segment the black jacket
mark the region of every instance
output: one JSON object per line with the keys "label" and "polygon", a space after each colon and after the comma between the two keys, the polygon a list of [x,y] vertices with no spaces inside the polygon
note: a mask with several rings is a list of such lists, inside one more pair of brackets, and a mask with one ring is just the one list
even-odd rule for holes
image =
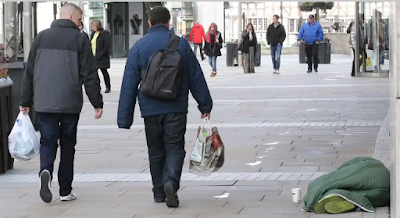
{"label": "black jacket", "polygon": [[[210,57],[213,56],[221,56],[221,50],[223,42],[223,39],[220,32],[218,31],[217,30],[218,41],[219,41],[218,43],[214,43],[215,41],[215,39],[213,35],[211,35],[211,41],[210,39],[211,44],[207,42],[204,43],[204,51],[206,55]],[[206,34],[207,37],[208,33],[208,31]]]}
{"label": "black jacket", "polygon": [[83,84],[90,101],[95,108],[103,108],[103,100],[100,91],[100,82],[98,74],[98,69],[90,47],[90,43],[87,37],[80,32],[78,28],[72,21],[65,19],[60,19],[52,22],[51,27],[39,33],[32,44],[22,82],[20,106],[31,107],[33,103],[36,112],[55,113],[80,113],[83,105],[83,95],[82,86]]}
{"label": "black jacket", "polygon": [[89,35],[84,31],[80,32],[87,37],[89,40]]}
{"label": "black jacket", "polygon": [[238,50],[242,51],[242,53],[249,53],[250,51],[250,47],[254,47],[254,53],[257,53],[257,38],[255,33],[254,33],[252,41],[250,41],[249,36],[249,32],[246,30],[245,29],[242,33],[242,37],[240,41],[238,46]]}
{"label": "black jacket", "polygon": [[[110,55],[109,51],[110,47],[110,35],[109,31],[101,29],[96,41],[96,50],[95,57],[97,62],[98,68],[110,68]],[[93,31],[90,38],[92,40],[95,33],[94,31]]]}
{"label": "black jacket", "polygon": [[283,25],[279,23],[277,27],[275,27],[273,23],[271,24],[270,24],[267,30],[267,37],[266,35],[267,43],[270,45],[276,46],[278,43],[282,45],[286,38],[286,33],[285,29]]}

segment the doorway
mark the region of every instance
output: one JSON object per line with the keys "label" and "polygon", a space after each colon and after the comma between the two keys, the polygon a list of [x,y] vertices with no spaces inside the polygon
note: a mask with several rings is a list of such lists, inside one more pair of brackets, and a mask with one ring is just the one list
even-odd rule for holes
{"label": "doorway", "polygon": [[111,41],[111,57],[116,58],[126,57],[127,55],[129,45],[129,34],[127,34],[129,30],[128,13],[128,3],[124,2],[116,2],[111,4],[111,16],[109,19],[110,23]]}

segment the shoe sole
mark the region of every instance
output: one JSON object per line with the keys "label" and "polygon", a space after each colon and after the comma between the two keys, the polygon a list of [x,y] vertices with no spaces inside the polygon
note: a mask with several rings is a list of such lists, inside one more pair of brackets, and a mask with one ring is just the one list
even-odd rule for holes
{"label": "shoe sole", "polygon": [[73,201],[77,199],[77,198],[75,195],[74,197],[68,198],[64,198],[60,197],[60,201],[64,202],[69,201]]}
{"label": "shoe sole", "polygon": [[164,185],[164,191],[166,195],[166,205],[171,208],[177,208],[179,205],[179,201],[176,195],[173,187],[172,184],[168,183]]}
{"label": "shoe sole", "polygon": [[52,194],[50,186],[51,180],[51,176],[49,172],[48,171],[44,171],[41,173],[40,180],[41,180],[40,195],[41,199],[46,203],[50,203],[52,200]]}

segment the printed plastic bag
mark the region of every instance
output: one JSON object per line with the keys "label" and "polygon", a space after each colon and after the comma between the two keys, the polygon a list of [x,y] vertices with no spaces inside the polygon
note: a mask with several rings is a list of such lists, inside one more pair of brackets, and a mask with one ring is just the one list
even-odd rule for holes
{"label": "printed plastic bag", "polygon": [[30,160],[35,157],[39,155],[40,149],[40,145],[33,125],[29,116],[30,115],[24,115],[21,111],[17,118],[9,136],[8,135],[9,145],[9,150],[11,157],[17,160],[26,161]]}
{"label": "printed plastic bag", "polygon": [[[223,166],[225,158],[224,157],[224,145],[220,137],[217,127],[212,127],[209,121],[206,117],[203,122],[203,125],[198,128],[198,132],[196,141],[190,156],[190,161],[189,172],[199,175],[206,176],[218,170]],[[206,122],[208,123],[208,128],[204,127]]]}

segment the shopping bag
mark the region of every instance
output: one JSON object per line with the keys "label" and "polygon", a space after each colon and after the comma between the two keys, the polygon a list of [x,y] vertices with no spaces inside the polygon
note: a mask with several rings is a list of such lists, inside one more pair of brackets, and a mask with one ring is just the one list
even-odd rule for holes
{"label": "shopping bag", "polygon": [[[224,145],[220,137],[217,127],[212,127],[207,117],[203,120],[203,125],[198,128],[197,137],[190,157],[190,161],[189,172],[199,175],[206,176],[218,170],[223,166],[225,158],[224,157]],[[207,122],[207,128],[205,125]]]}
{"label": "shopping bag", "polygon": [[29,115],[25,115],[21,112],[20,112],[10,133],[8,137],[9,143],[9,152],[12,157],[17,160],[26,161],[30,160],[35,157],[39,155],[40,150],[40,146],[38,138],[35,132],[35,130]]}

